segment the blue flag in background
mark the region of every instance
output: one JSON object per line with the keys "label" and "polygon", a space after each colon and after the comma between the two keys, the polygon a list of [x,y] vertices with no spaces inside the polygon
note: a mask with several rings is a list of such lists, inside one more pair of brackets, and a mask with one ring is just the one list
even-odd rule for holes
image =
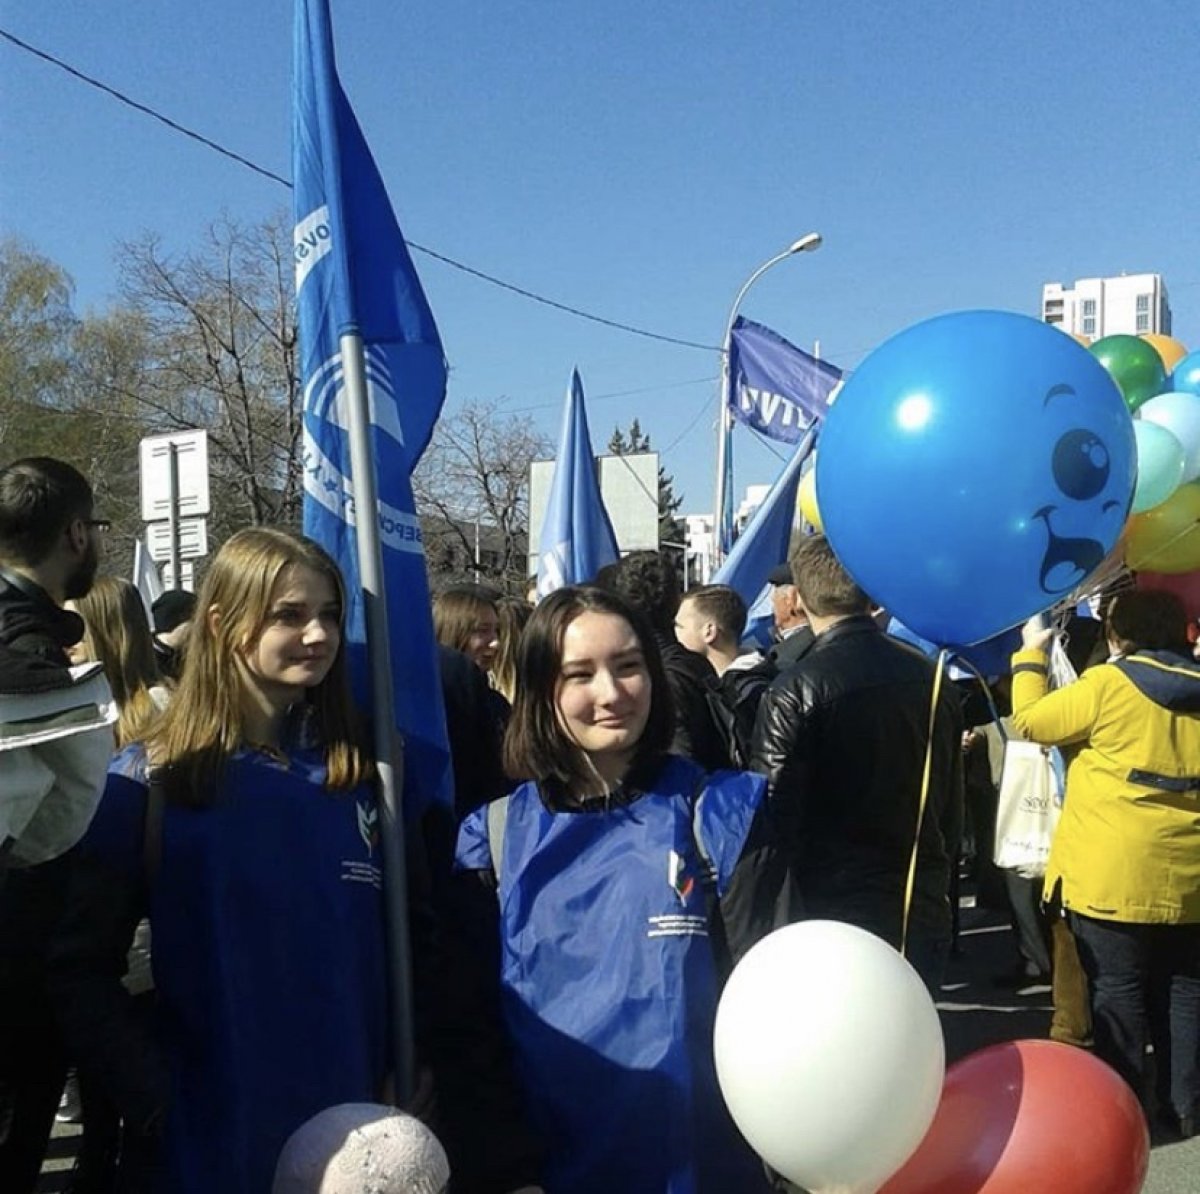
{"label": "blue flag in background", "polygon": [[370,693],[363,594],[354,525],[347,405],[339,337],[356,332],[364,341],[370,426],[379,502],[378,516],[392,658],[377,664],[388,668],[394,680],[396,720],[405,742],[405,804],[409,814],[451,797],[449,755],[421,532],[411,488],[411,474],[430,437],[445,397],[446,365],[438,332],[377,169],[336,74],[327,0],[296,0],[293,85],[294,251],[303,391],[304,531],[330,551],[344,574],[347,592],[345,639],[357,698],[366,707]]}
{"label": "blue flag in background", "polygon": [[712,583],[726,585],[734,589],[750,607],[754,608],[762,596],[770,571],[786,559],[797,507],[797,499],[803,464],[811,453],[816,436],[814,428],[806,435],[737,540],[732,550],[712,577]]}
{"label": "blue flag in background", "polygon": [[617,560],[619,553],[615,535],[602,499],[586,416],[583,388],[579,373],[575,369],[567,397],[551,489],[539,540],[537,594],[543,597],[561,587],[590,582],[602,567]]}
{"label": "blue flag in background", "polygon": [[841,381],[841,371],[796,347],[769,329],[739,316],[734,324],[730,342],[730,404],[733,416],[771,439],[797,444],[810,426],[824,418],[831,395]]}

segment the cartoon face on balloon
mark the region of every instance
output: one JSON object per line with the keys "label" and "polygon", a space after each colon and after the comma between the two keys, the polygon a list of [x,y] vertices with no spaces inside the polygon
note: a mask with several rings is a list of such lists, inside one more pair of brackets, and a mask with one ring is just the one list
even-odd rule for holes
{"label": "cartoon face on balloon", "polygon": [[1052,326],[1012,313],[973,311],[941,316],[906,330],[876,349],[848,379],[821,431],[817,492],[826,532],[839,558],[863,588],[910,628],[940,645],[976,643],[1024,620],[1082,585],[1116,544],[1133,499],[1137,452],[1130,413],[1109,374],[1087,350]]}

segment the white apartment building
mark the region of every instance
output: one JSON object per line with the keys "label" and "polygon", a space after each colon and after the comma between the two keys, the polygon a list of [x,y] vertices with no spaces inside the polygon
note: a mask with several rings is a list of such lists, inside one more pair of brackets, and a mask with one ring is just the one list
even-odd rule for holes
{"label": "white apartment building", "polygon": [[1070,289],[1057,282],[1043,285],[1041,316],[1042,320],[1060,327],[1067,332],[1095,339],[1114,334],[1140,334],[1149,332],[1170,335],[1172,323],[1167,288],[1160,274],[1146,273],[1107,278],[1078,279]]}

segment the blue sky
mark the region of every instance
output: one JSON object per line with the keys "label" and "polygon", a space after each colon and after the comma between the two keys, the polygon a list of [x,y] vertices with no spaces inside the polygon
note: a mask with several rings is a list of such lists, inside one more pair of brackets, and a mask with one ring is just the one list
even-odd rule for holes
{"label": "blue sky", "polygon": [[[403,230],[413,240],[551,298],[666,335],[717,345],[736,290],[757,265],[807,230],[823,233],[823,249],[777,266],[754,287],[742,311],[847,368],[889,335],[927,316],[973,306],[1037,312],[1042,282],[1123,272],[1163,272],[1174,304],[1176,337],[1200,348],[1200,118],[1192,59],[1200,37],[1200,7],[1161,0],[1092,3],[742,0],[597,0],[593,3],[331,0],[341,76],[390,190]],[[183,250],[222,212],[253,221],[288,203],[288,192],[0,41],[0,230],[24,236],[75,277],[79,309],[102,309],[112,298],[117,242],[150,229]],[[711,508],[717,354],[640,339],[533,304],[416,254],[452,367],[450,401],[504,399],[554,435],[572,365],[583,373],[596,448],[637,415],[694,510]],[[288,0],[211,0],[203,6],[148,0],[7,0],[0,26],[281,175],[289,175],[291,6]],[[741,431],[735,446],[736,486],[772,480],[780,462]]]}

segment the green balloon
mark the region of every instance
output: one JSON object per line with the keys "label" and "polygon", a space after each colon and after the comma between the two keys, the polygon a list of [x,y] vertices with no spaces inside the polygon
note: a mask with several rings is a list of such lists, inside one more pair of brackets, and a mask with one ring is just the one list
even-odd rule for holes
{"label": "green balloon", "polygon": [[1091,345],[1089,350],[1104,366],[1116,382],[1131,412],[1151,398],[1163,392],[1166,385],[1166,373],[1161,357],[1151,344],[1133,335],[1117,334],[1104,337]]}

